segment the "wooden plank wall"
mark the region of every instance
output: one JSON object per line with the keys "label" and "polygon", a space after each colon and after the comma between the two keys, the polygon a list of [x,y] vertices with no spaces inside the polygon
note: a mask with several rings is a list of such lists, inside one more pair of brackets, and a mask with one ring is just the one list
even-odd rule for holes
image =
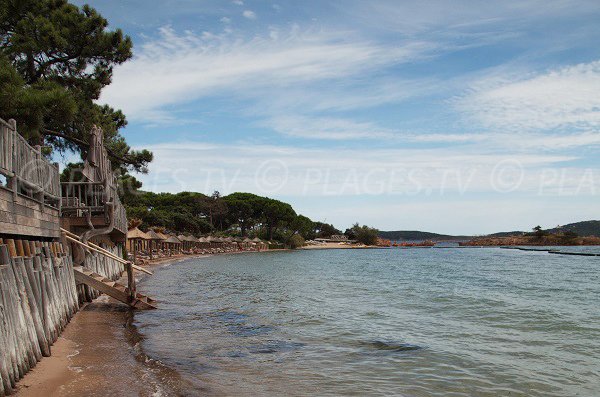
{"label": "wooden plank wall", "polygon": [[0,233],[5,234],[35,236],[58,238],[60,235],[60,221],[58,209],[45,206],[27,197],[19,195],[13,196],[12,192],[6,189],[0,187]]}

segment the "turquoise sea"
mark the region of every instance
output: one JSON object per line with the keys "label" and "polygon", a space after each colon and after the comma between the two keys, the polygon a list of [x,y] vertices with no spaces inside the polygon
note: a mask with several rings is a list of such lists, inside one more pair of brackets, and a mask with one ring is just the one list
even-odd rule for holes
{"label": "turquoise sea", "polygon": [[[391,249],[363,250],[314,250],[228,255],[191,259],[156,269],[154,276],[143,279],[139,287],[160,301],[159,310],[136,313],[134,323],[142,337],[140,347],[148,357],[176,370],[187,383],[186,395],[270,396],[383,395],[415,396],[600,396],[600,257],[567,256],[495,248]],[[579,250],[600,252],[600,248],[579,248]]]}

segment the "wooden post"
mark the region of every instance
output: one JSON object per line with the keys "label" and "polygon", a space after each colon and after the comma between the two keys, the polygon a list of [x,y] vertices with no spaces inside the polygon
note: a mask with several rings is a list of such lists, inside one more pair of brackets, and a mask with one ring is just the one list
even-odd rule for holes
{"label": "wooden post", "polygon": [[22,240],[15,240],[15,242],[17,254],[18,257],[23,257],[24,255],[24,250]]}
{"label": "wooden post", "polygon": [[137,264],[137,244],[138,240],[136,239],[134,239],[133,242],[133,263]]}
{"label": "wooden post", "polygon": [[10,258],[13,258],[17,256],[17,253],[14,240],[12,239],[7,239],[6,241],[8,252],[10,256]]}

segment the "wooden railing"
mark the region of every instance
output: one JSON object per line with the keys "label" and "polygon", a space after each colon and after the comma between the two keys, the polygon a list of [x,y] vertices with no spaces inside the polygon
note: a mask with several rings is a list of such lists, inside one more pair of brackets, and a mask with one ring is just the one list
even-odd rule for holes
{"label": "wooden railing", "polygon": [[84,212],[89,212],[93,215],[103,215],[105,212],[105,204],[108,200],[108,196],[105,190],[104,184],[100,182],[61,182],[62,192],[62,216],[84,216]]}
{"label": "wooden railing", "polygon": [[88,213],[92,216],[106,216],[106,222],[110,222],[108,208],[109,203],[114,203],[114,227],[123,233],[127,233],[127,221],[125,209],[118,196],[116,188],[116,184],[110,184],[107,189],[104,183],[98,182],[61,182],[62,194],[61,217],[84,217]]}
{"label": "wooden railing", "polygon": [[124,206],[121,202],[117,194],[116,198],[115,207],[114,215],[115,213],[114,227],[123,233],[127,235],[128,228],[128,224],[127,219],[126,210]]}
{"label": "wooden railing", "polygon": [[9,179],[12,184],[11,188],[19,193],[26,191],[36,195],[38,200],[53,202],[58,202],[60,197],[59,171],[58,164],[51,163],[42,155],[40,147],[32,147],[27,142],[17,131],[14,119],[7,122],[0,118],[0,173]]}

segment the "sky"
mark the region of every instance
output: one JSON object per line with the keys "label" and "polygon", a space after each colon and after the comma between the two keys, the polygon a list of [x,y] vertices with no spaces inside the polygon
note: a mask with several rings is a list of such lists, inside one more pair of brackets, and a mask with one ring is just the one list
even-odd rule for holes
{"label": "sky", "polygon": [[130,124],[122,132],[133,148],[153,150],[155,158],[147,175],[137,175],[146,190],[158,192],[200,191],[204,193],[245,191],[290,202],[297,212],[344,229],[357,221],[384,230],[422,230],[453,234],[479,234],[553,226],[600,217],[600,3],[592,1],[536,0],[504,1],[393,1],[380,0],[300,1],[105,0],[88,3],[109,20],[111,29],[120,28],[134,40],[133,59],[115,68],[113,79],[98,101],[124,110]]}

